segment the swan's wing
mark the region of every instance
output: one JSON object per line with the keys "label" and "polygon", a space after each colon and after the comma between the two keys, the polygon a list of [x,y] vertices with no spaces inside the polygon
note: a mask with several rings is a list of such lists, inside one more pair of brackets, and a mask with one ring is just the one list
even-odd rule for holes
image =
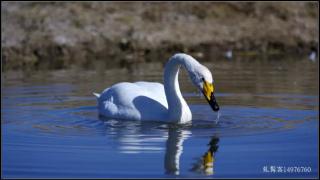
{"label": "swan's wing", "polygon": [[144,89],[147,97],[151,98],[157,101],[167,108],[168,108],[168,106],[167,101],[163,84],[154,82],[150,82],[141,81],[133,83],[141,87],[140,88]]}
{"label": "swan's wing", "polygon": [[116,84],[109,88],[103,91],[103,92],[98,99],[99,113],[105,116],[110,117],[124,119],[147,120],[159,120],[165,118],[163,117],[167,112],[167,103],[164,91],[163,85],[159,83],[146,82],[142,82],[130,83],[125,82]]}

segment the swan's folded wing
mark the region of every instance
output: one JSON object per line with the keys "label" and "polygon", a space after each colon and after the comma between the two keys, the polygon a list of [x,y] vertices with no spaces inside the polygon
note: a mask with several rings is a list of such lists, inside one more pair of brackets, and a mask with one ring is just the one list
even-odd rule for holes
{"label": "swan's folded wing", "polygon": [[98,100],[99,104],[99,113],[104,116],[122,119],[141,120],[158,120],[163,119],[167,112],[167,103],[164,91],[163,85],[159,83],[145,82],[138,82],[134,83],[122,82],[114,85],[108,89],[103,92]]}

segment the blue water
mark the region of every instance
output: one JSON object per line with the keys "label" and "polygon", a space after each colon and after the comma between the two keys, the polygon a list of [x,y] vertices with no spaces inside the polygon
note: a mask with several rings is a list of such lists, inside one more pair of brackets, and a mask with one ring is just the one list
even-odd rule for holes
{"label": "blue water", "polygon": [[[233,177],[244,178],[293,177],[314,178],[318,176],[318,127],[319,123],[318,102],[319,97],[316,91],[317,87],[317,76],[311,73],[305,81],[299,81],[309,88],[299,87],[294,83],[289,87],[286,79],[272,79],[272,83],[267,84],[271,89],[263,88],[272,76],[259,84],[254,84],[257,80],[244,76],[236,81],[232,81],[232,75],[228,80],[223,76],[224,68],[216,67],[217,80],[222,86],[216,95],[221,109],[219,116],[211,110],[204,99],[194,92],[187,78],[181,78],[183,93],[192,111],[194,119],[192,123],[184,125],[179,125],[171,123],[126,121],[98,117],[95,97],[90,94],[94,91],[98,91],[118,81],[143,79],[161,81],[161,74],[123,76],[116,78],[106,73],[101,78],[101,74],[82,75],[72,72],[53,72],[49,74],[36,73],[28,77],[9,74],[5,78],[2,94],[1,123],[2,127],[2,178],[141,178],[204,177],[209,178],[216,177],[229,178]],[[211,156],[207,167],[204,163],[208,152]],[[283,74],[293,78],[291,73],[287,71]],[[237,81],[239,89],[233,86]],[[308,72],[315,69],[309,67]],[[69,77],[64,79],[60,77]]]}

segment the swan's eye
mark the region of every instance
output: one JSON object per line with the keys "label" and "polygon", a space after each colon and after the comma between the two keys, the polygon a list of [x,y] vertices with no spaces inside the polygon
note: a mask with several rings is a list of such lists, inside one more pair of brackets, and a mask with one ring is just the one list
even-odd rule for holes
{"label": "swan's eye", "polygon": [[204,82],[205,80],[202,76],[201,80]]}

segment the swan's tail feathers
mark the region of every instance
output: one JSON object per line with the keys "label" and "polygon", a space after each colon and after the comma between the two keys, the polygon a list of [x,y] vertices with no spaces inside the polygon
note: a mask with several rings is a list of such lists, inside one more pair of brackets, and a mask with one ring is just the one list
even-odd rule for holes
{"label": "swan's tail feathers", "polygon": [[93,92],[93,95],[97,97],[98,99],[100,96],[100,94]]}

